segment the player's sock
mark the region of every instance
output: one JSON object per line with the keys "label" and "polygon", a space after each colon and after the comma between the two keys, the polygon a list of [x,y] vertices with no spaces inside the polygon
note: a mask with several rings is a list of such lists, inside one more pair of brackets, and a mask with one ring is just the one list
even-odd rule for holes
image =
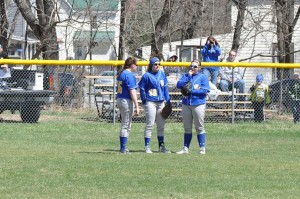
{"label": "player's sock", "polygon": [[120,137],[120,151],[124,151],[126,148],[127,141],[127,137]]}
{"label": "player's sock", "polygon": [[197,135],[198,142],[200,147],[205,147],[206,137],[206,133],[205,132]]}
{"label": "player's sock", "polygon": [[164,144],[164,136],[157,136],[159,147]]}
{"label": "player's sock", "polygon": [[147,137],[144,138],[145,142],[145,146],[150,146],[150,144],[151,138],[145,138]]}
{"label": "player's sock", "polygon": [[192,138],[192,134],[186,134],[185,132],[184,137],[184,146],[188,148],[189,148]]}

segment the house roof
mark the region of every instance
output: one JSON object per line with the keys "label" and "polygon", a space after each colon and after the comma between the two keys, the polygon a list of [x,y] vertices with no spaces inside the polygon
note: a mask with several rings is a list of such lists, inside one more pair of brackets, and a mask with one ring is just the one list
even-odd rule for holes
{"label": "house roof", "polygon": [[117,11],[119,2],[119,0],[90,0],[90,2],[85,0],[67,0],[67,1],[74,10],[81,10],[85,9],[89,7],[89,4],[92,5],[93,9],[99,11]]}
{"label": "house roof", "polygon": [[[115,34],[115,32],[113,31],[92,31],[92,37],[94,37],[94,40],[92,41],[105,41],[114,40]],[[74,40],[89,41],[90,39],[90,31],[76,31],[73,38]]]}

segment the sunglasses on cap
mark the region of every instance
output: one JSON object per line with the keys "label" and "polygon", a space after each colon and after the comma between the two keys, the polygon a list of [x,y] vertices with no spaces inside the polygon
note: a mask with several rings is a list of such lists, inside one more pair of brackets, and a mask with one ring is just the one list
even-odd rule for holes
{"label": "sunglasses on cap", "polygon": [[161,63],[157,62],[153,64],[155,66],[159,66],[160,64]]}
{"label": "sunglasses on cap", "polygon": [[190,68],[198,68],[198,65],[196,64],[192,64],[191,63]]}

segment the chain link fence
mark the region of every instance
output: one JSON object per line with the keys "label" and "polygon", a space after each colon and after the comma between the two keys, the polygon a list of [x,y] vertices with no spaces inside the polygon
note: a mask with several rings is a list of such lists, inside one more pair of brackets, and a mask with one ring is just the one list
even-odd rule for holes
{"label": "chain link fence", "polygon": [[[227,122],[250,121],[260,122],[280,117],[292,119],[295,102],[299,100],[297,86],[298,80],[291,78],[276,80],[273,79],[272,69],[260,68],[247,68],[244,72],[245,92],[241,92],[236,88],[230,88],[229,91],[222,91],[219,80],[217,85],[211,89],[211,93],[207,97],[205,122]],[[100,119],[112,122],[115,121],[120,121],[120,115],[116,106],[116,101],[114,100],[116,95],[113,85],[99,85],[95,84],[95,93],[94,91],[95,105]],[[173,111],[168,120],[168,122],[182,122],[181,107],[182,96],[179,89],[176,88],[176,83],[175,83],[169,85],[170,94]],[[142,114],[138,116],[134,116],[133,121],[138,122],[145,122],[145,116],[142,111]],[[263,76],[263,80],[260,85],[255,78],[259,75]],[[174,82],[174,77],[167,76],[167,78]],[[181,77],[177,75],[175,78],[177,80]],[[296,92],[295,97],[290,92]]]}
{"label": "chain link fence", "polygon": [[[87,70],[83,67],[59,67],[59,69],[54,70],[50,73],[43,70],[36,71],[11,69],[11,77],[1,78],[0,99],[0,108],[2,121],[9,121],[7,112],[16,113],[20,113],[21,121],[32,123],[38,122],[43,111],[42,116],[59,112],[79,112],[83,114],[88,113],[92,119],[96,121],[113,122],[120,122],[120,115],[116,103],[115,72],[104,75],[103,71],[112,71],[117,69],[114,67],[97,67],[99,70]],[[243,78],[245,85],[244,91],[240,92],[238,87],[229,84],[229,91],[224,91],[220,86],[221,78],[216,85],[212,85],[210,94],[207,97],[205,122],[232,122],[249,121],[262,122],[268,120],[282,118],[297,123],[299,120],[300,89],[299,82],[298,69],[293,69],[289,78],[278,80],[274,74],[277,68],[251,68],[247,67],[243,68]],[[181,107],[182,96],[179,89],[176,88],[176,84],[182,73],[187,72],[183,69],[176,72],[176,74],[168,74],[167,78],[170,83],[169,89],[173,111],[167,121],[169,123],[182,121]],[[133,116],[133,122],[146,122],[145,115],[141,103],[140,104],[141,114]],[[262,84],[265,86],[257,87],[257,75],[262,75],[263,79]],[[139,81],[141,74],[137,72],[136,76]],[[94,73],[90,71],[98,71]]]}

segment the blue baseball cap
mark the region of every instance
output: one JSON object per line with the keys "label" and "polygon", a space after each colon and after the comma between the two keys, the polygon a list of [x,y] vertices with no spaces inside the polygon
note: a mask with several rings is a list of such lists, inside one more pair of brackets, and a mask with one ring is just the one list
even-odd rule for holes
{"label": "blue baseball cap", "polygon": [[264,79],[262,74],[260,74],[256,76],[256,82],[262,82],[263,80]]}
{"label": "blue baseball cap", "polygon": [[150,62],[150,66],[153,67],[154,63],[159,62],[161,61],[156,57],[152,57],[154,58],[151,58]]}

